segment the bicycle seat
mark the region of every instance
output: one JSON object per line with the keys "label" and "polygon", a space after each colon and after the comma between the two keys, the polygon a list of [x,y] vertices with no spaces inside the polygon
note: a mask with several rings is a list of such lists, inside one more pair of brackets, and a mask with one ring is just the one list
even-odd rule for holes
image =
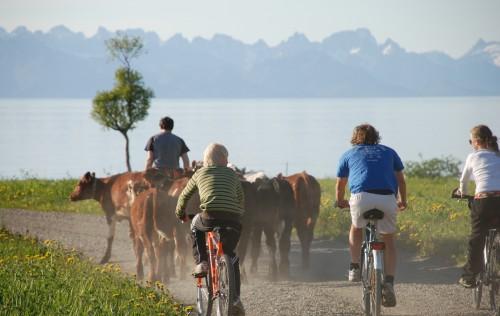
{"label": "bicycle seat", "polygon": [[384,212],[380,210],[376,209],[372,209],[363,213],[363,218],[369,220],[379,220],[383,218],[384,216]]}

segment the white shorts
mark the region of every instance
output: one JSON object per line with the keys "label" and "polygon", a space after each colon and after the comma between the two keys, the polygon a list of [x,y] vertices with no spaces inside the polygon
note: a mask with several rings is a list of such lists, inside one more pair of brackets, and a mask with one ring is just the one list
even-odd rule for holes
{"label": "white shorts", "polygon": [[384,212],[384,218],[377,221],[377,229],[379,233],[386,234],[392,234],[396,232],[397,226],[396,228],[397,201],[395,195],[383,195],[364,192],[359,192],[351,195],[349,200],[352,223],[356,228],[362,228],[366,226],[367,220],[362,217],[363,213],[369,210],[376,208]]}

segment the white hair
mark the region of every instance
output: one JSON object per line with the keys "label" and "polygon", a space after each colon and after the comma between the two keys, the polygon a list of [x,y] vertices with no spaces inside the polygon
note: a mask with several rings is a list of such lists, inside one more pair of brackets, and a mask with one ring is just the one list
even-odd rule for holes
{"label": "white hair", "polygon": [[226,166],[227,163],[228,153],[227,149],[221,144],[214,143],[210,143],[206,148],[204,152],[204,157],[203,164],[205,167],[214,166]]}

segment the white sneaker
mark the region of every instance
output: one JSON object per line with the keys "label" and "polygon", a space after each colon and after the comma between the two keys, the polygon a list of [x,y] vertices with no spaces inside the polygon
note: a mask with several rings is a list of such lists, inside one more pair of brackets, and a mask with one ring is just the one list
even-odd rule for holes
{"label": "white sneaker", "polygon": [[191,274],[195,277],[202,277],[207,275],[208,271],[208,262],[204,261],[197,265],[196,266]]}
{"label": "white sneaker", "polygon": [[360,282],[361,278],[361,272],[359,268],[352,268],[354,269],[350,269],[348,273],[348,280],[351,282]]}

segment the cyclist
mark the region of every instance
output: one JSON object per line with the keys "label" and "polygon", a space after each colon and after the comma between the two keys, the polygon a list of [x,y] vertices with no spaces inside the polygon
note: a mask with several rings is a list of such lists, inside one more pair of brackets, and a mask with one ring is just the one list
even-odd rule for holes
{"label": "cyclist", "polygon": [[478,273],[482,271],[484,264],[483,252],[486,236],[492,222],[500,220],[500,155],[497,141],[497,137],[493,135],[491,130],[486,125],[479,125],[472,128],[469,142],[472,146],[474,151],[467,157],[460,181],[459,193],[463,195],[467,195],[467,186],[472,177],[475,181],[476,186],[474,199],[471,206],[471,232],[469,239],[467,262],[464,267],[464,271],[458,283],[467,288],[475,287],[476,281],[476,277]]}
{"label": "cyclist", "polygon": [[183,139],[172,133],[172,130],[174,126],[174,120],[169,117],[164,117],[160,119],[159,125],[162,132],[149,138],[145,148],[147,152],[147,156],[145,170],[152,168],[161,169],[168,171],[172,173],[179,169],[179,158],[182,159],[184,171],[190,169],[188,153],[189,149],[186,145]]}
{"label": "cyclist", "polygon": [[[386,246],[384,268],[385,266],[385,278],[382,290],[382,304],[386,307],[392,307],[396,305],[396,299],[394,289],[394,278],[396,267],[396,253],[394,237],[396,230],[396,214],[398,209],[403,210],[407,207],[406,192],[406,185],[403,172],[404,167],[400,158],[394,150],[386,146],[379,144],[380,138],[378,131],[372,126],[367,123],[354,127],[351,143],[353,147],[342,155],[337,172],[336,195],[337,206],[344,208],[350,207],[352,223],[349,236],[349,241],[351,260],[349,271],[349,281],[354,282],[360,281],[361,276],[360,267],[360,255],[362,239],[362,229],[366,226],[367,222],[362,215],[365,211],[376,208],[384,212],[384,218],[378,221],[377,229],[381,234]],[[349,201],[345,200],[345,188],[348,181],[351,194]]]}
{"label": "cyclist", "polygon": [[203,167],[196,171],[179,196],[176,211],[177,217],[186,222],[187,218],[185,210],[187,202],[192,195],[198,190],[200,198],[200,208],[202,212],[196,215],[192,220],[191,227],[193,242],[193,254],[196,266],[192,274],[196,277],[207,275],[208,269],[208,257],[205,238],[205,232],[212,230],[214,227],[231,228],[220,232],[220,236],[223,246],[224,253],[230,256],[234,265],[236,289],[236,299],[233,303],[236,314],[243,315],[244,309],[240,297],[240,278],[239,261],[234,251],[240,238],[241,226],[241,218],[243,213],[244,197],[242,188],[239,178],[233,170],[227,167],[228,159],[228,151],[222,144],[211,143],[204,151]]}

